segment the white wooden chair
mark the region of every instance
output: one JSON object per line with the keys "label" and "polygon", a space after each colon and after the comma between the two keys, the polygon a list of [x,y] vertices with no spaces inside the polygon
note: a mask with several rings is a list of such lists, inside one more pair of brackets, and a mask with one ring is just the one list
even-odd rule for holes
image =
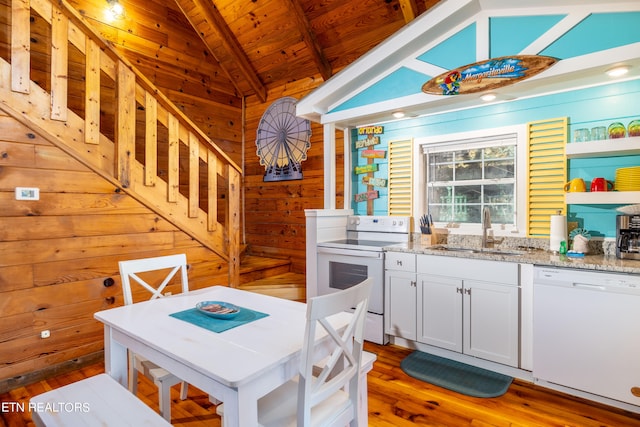
{"label": "white wooden chair", "polygon": [[[120,261],[119,265],[125,305],[133,304],[133,295],[132,284],[138,284],[152,295],[149,299],[160,298],[164,296],[164,290],[178,272],[180,273],[181,287],[183,293],[189,291],[186,258],[185,254],[173,255],[125,261]],[[181,383],[180,399],[185,400],[187,396],[188,384],[169,372],[146,359],[129,351],[129,389],[133,394],[137,394],[137,375],[139,371],[153,381],[158,388],[160,413],[167,421],[171,421],[171,405],[170,388],[177,383]],[[150,284],[137,274],[160,270],[165,275],[159,284]]]}
{"label": "white wooden chair", "polygon": [[[367,422],[359,408],[362,398],[360,394],[361,381],[360,376],[363,351],[363,342],[364,328],[370,293],[373,280],[369,278],[359,284],[337,293],[310,298],[307,309],[307,319],[299,373],[297,377],[269,393],[258,401],[258,418],[260,425],[265,427],[304,426],[366,426]],[[323,359],[321,366],[317,367],[318,357],[314,352],[316,344],[315,339],[318,324],[325,329],[330,337],[332,350],[328,358]],[[328,317],[355,307],[354,315],[350,323],[342,333],[338,333],[329,323]],[[218,414],[222,416],[224,425],[224,403],[217,408]],[[366,371],[370,370],[373,361],[369,357]]]}

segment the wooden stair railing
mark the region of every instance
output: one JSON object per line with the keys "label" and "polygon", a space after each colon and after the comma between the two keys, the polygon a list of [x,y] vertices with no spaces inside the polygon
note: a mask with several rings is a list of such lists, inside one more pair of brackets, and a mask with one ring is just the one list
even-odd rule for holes
{"label": "wooden stair railing", "polygon": [[[0,58],[0,108],[107,179],[229,262],[229,282],[235,287],[239,281],[240,168],[143,75],[112,47],[65,0],[11,0],[11,25],[10,58]],[[38,54],[49,58],[49,74],[33,67],[33,52],[37,48]],[[50,43],[43,42],[49,35]],[[31,44],[32,39],[42,43]]]}

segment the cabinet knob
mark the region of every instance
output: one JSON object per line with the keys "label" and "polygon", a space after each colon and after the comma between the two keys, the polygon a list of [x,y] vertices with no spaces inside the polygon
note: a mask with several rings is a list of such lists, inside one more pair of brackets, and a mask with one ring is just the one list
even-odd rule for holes
{"label": "cabinet knob", "polygon": [[463,293],[463,289],[462,288],[458,288],[457,286],[456,291],[457,293],[461,293],[461,294]]}
{"label": "cabinet knob", "polygon": [[397,260],[396,262],[397,266],[402,266],[403,264],[401,260]]}
{"label": "cabinet knob", "polygon": [[109,277],[109,278],[104,279],[103,284],[105,287],[109,287],[114,285],[115,283],[114,279]]}
{"label": "cabinet knob", "polygon": [[634,396],[639,397],[640,397],[640,386],[636,386],[631,388],[631,392]]}

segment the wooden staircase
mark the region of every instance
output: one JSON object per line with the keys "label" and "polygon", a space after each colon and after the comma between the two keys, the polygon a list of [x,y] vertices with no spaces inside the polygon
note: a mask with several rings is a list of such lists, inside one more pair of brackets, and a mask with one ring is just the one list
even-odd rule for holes
{"label": "wooden staircase", "polygon": [[282,259],[267,258],[248,255],[242,256],[240,267],[240,280],[238,288],[254,292],[297,301],[306,302],[306,290],[305,275],[297,273],[290,272],[290,261]]}
{"label": "wooden staircase", "polygon": [[[64,0],[11,0],[11,44],[8,57],[0,57],[0,109],[19,121],[114,184],[117,192],[124,191],[229,262],[230,285],[253,291],[295,300],[305,300],[304,274],[291,273],[288,260],[244,256],[241,265],[240,224],[240,168],[143,75],[113,48]],[[48,67],[37,64],[33,57],[47,58]],[[42,34],[50,34],[51,40],[43,44]]]}
{"label": "wooden staircase", "polygon": [[66,0],[10,0],[11,41],[4,57],[0,57],[0,109],[81,162],[114,185],[117,191],[125,192],[167,220],[228,262],[230,285],[237,286],[239,279],[240,181],[241,169],[143,75],[98,34]]}

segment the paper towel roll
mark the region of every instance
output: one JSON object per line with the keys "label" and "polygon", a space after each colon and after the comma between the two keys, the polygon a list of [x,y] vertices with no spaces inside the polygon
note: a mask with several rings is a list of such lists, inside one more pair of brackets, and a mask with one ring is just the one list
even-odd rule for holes
{"label": "paper towel roll", "polygon": [[563,215],[551,215],[550,226],[550,250],[556,252],[558,251],[560,246],[560,242],[564,240],[565,242],[567,239],[567,230],[566,217]]}

